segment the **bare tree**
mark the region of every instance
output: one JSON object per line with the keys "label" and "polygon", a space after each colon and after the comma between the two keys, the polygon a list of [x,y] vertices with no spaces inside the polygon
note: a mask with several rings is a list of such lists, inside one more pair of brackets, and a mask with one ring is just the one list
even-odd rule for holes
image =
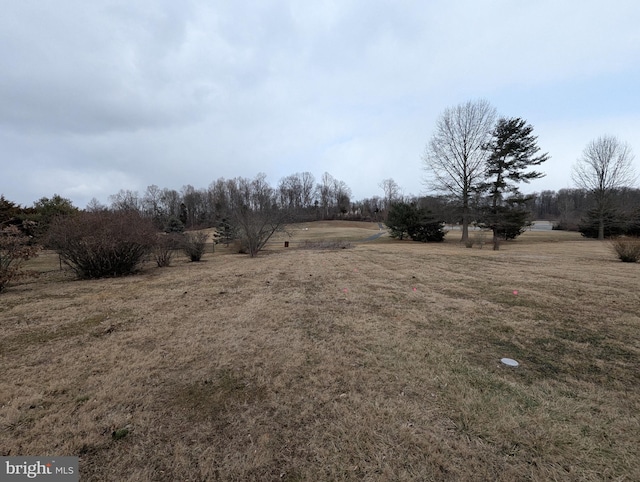
{"label": "bare tree", "polygon": [[289,218],[289,211],[278,207],[277,202],[277,193],[267,184],[265,174],[259,174],[255,179],[237,178],[227,182],[227,187],[229,191],[230,207],[232,221],[240,232],[251,257],[255,257],[275,232],[283,230]]}
{"label": "bare tree", "polygon": [[85,211],[90,212],[98,212],[108,210],[107,206],[102,204],[97,198],[93,197],[89,202],[85,208]]}
{"label": "bare tree", "polygon": [[186,210],[186,214],[187,218],[186,227],[192,228],[198,225],[201,225],[206,218],[207,196],[206,190],[200,189],[196,189],[191,185],[184,185],[181,191],[182,201]]}
{"label": "bare tree", "polygon": [[278,190],[279,201],[281,206],[293,210],[297,210],[301,209],[303,202],[302,198],[303,186],[300,174],[297,173],[283,178],[279,181]]}
{"label": "bare tree", "polygon": [[219,220],[226,217],[228,213],[229,203],[228,195],[229,193],[225,178],[220,178],[210,183],[208,190],[208,204],[215,214],[215,217]]}
{"label": "bare tree", "polygon": [[362,216],[363,216],[377,222],[379,221],[380,206],[382,206],[383,201],[378,196],[374,196],[371,198],[365,198],[359,202]]}
{"label": "bare tree", "polygon": [[111,203],[111,209],[115,211],[130,211],[141,212],[142,208],[142,201],[139,196],[137,191],[120,189],[116,194],[108,196]]}
{"label": "bare tree", "polygon": [[384,209],[387,213],[392,203],[397,200],[401,197],[401,191],[400,187],[392,178],[388,178],[383,180],[378,186],[383,189],[384,193]]}
{"label": "bare tree", "polygon": [[334,179],[332,191],[334,198],[333,204],[336,206],[338,213],[343,216],[349,211],[351,202],[350,203],[350,199],[352,195],[351,190],[345,182],[340,180]]}
{"label": "bare tree", "polygon": [[142,211],[145,216],[153,219],[156,224],[161,224],[162,222],[163,214],[160,208],[162,191],[156,184],[148,185],[141,201]]}
{"label": "bare tree", "polygon": [[572,176],[574,183],[580,188],[593,194],[595,205],[595,211],[598,221],[598,239],[604,239],[605,217],[612,208],[612,203],[615,191],[623,187],[629,187],[635,182],[636,178],[632,163],[634,156],[629,145],[620,141],[614,136],[602,136],[590,142],[584,150],[581,157],[574,166]]}
{"label": "bare tree", "polygon": [[315,179],[313,175],[309,172],[303,172],[300,176],[301,181],[302,185],[302,200],[304,208],[309,208],[313,205],[314,197],[314,193]]}
{"label": "bare tree", "polygon": [[468,226],[470,222],[471,204],[474,189],[483,179],[486,159],[489,154],[483,148],[489,140],[496,116],[496,110],[485,100],[467,102],[445,110],[436,123],[436,129],[426,148],[423,158],[424,168],[429,175],[428,184],[432,189],[449,192],[455,196],[461,210],[462,218],[462,241],[468,240]]}
{"label": "bare tree", "polygon": [[160,209],[169,217],[173,216],[177,218],[179,216],[180,212],[181,196],[176,190],[172,189],[164,188],[161,193],[160,198]]}
{"label": "bare tree", "polygon": [[322,216],[323,220],[327,218],[329,213],[329,209],[333,207],[332,202],[334,197],[333,194],[334,178],[327,172],[325,172],[322,177],[320,182],[316,187],[317,196],[323,211]]}

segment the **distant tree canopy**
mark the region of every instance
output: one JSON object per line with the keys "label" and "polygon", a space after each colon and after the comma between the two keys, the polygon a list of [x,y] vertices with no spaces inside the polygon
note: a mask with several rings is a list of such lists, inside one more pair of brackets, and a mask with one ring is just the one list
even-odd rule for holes
{"label": "distant tree canopy", "polygon": [[28,219],[36,223],[35,235],[40,239],[45,236],[53,220],[57,217],[62,217],[77,214],[80,210],[73,205],[72,201],[55,193],[51,198],[43,197],[33,204],[32,214],[28,216]]}
{"label": "distant tree canopy", "polygon": [[[155,185],[148,186],[142,197],[137,191],[121,190],[110,197],[110,209],[116,211],[136,211],[153,220],[157,227],[164,230],[175,230],[175,219],[179,220],[185,229],[216,227],[225,219],[229,220],[233,209],[231,195],[238,178],[229,180],[220,178],[211,183],[207,189],[198,189],[190,185],[183,186],[180,191],[159,187]],[[337,180],[328,173],[323,174],[321,181],[317,184],[312,173],[304,172],[290,175],[280,179],[276,189],[270,186],[273,196],[273,204],[279,209],[286,210],[293,220],[304,221],[327,219],[340,219],[364,215],[358,203],[353,203],[351,190],[344,181]]]}
{"label": "distant tree canopy", "polygon": [[0,226],[6,226],[11,225],[16,226],[21,230],[23,234],[30,237],[41,241],[45,235],[53,219],[59,216],[65,216],[74,214],[80,211],[69,200],[54,193],[52,198],[43,197],[34,203],[32,208],[24,208],[0,196]]}
{"label": "distant tree canopy", "polygon": [[4,195],[0,195],[0,227],[19,224],[22,222],[20,218],[24,211],[20,206],[13,202],[5,198]]}

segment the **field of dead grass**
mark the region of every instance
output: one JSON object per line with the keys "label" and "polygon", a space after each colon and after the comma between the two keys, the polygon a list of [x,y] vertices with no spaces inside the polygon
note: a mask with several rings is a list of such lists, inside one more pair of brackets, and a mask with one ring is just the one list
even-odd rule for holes
{"label": "field of dead grass", "polygon": [[[66,271],[59,271],[55,254],[46,254],[33,262],[42,275],[11,287],[0,298],[0,455],[80,455],[81,480],[197,481],[442,480],[640,480],[640,265],[618,262],[607,245],[569,233],[529,232],[498,250],[462,248],[454,231],[445,243],[435,245],[382,239],[339,250],[282,248],[279,241],[254,260],[219,247],[196,264],[178,256],[170,268],[147,267],[139,276],[78,282]],[[377,231],[377,224],[346,227],[311,223],[291,240],[317,239],[362,239]],[[514,358],[522,364],[515,369],[499,364],[502,357]]]}

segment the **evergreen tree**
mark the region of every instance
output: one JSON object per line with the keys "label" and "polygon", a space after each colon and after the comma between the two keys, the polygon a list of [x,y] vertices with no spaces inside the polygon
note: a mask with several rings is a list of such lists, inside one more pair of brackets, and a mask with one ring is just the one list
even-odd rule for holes
{"label": "evergreen tree", "polygon": [[538,154],[540,149],[537,145],[537,137],[532,134],[534,128],[521,118],[500,118],[493,131],[491,141],[483,147],[489,154],[486,164],[485,181],[480,188],[488,193],[488,205],[485,209],[483,224],[492,229],[494,236],[494,249],[498,249],[498,242],[499,238],[512,239],[522,233],[528,222],[527,211],[524,206],[528,199],[519,192],[518,184],[545,176],[540,172],[527,170],[533,166],[537,166],[548,160],[550,156],[546,153]]}
{"label": "evergreen tree", "polygon": [[607,209],[603,211],[596,207],[588,210],[578,226],[578,229],[584,237],[599,239],[601,232],[604,238],[614,237],[626,234],[633,235],[637,232],[637,223],[632,216],[625,216],[619,209]]}
{"label": "evergreen tree", "polygon": [[4,195],[0,195],[0,228],[12,224],[16,225],[20,224],[19,218],[22,214],[23,210],[20,206],[13,202],[5,198]]}
{"label": "evergreen tree", "polygon": [[72,201],[55,193],[51,198],[43,197],[33,203],[33,207],[30,214],[27,217],[27,221],[32,221],[34,224],[34,229],[28,234],[33,234],[36,238],[42,240],[46,235],[53,220],[58,217],[62,217],[74,215],[78,213],[79,209],[73,205]]}
{"label": "evergreen tree", "polygon": [[416,220],[415,224],[409,227],[409,235],[413,241],[424,242],[442,242],[446,233],[443,229],[444,228],[444,224],[441,220],[436,218],[430,210],[423,208],[417,208],[416,213]]}
{"label": "evergreen tree", "polygon": [[390,231],[390,236],[401,240],[408,236],[410,227],[414,225],[417,221],[417,215],[415,207],[408,203],[402,202],[397,202],[392,204],[389,210],[386,224]]}
{"label": "evergreen tree", "polygon": [[409,236],[413,241],[428,242],[439,242],[443,240],[445,235],[443,222],[435,217],[431,211],[427,209],[418,207],[413,203],[398,202],[392,204],[389,210],[387,222],[386,224],[390,231],[390,236],[401,240]]}

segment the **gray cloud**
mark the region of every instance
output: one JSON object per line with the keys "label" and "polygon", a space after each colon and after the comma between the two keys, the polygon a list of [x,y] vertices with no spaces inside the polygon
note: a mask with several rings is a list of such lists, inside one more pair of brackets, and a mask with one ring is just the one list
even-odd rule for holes
{"label": "gray cloud", "polygon": [[522,116],[543,130],[553,125],[553,135],[545,130],[555,174],[540,182],[553,189],[567,186],[570,166],[587,141],[573,131],[579,123],[584,134],[603,129],[616,135],[640,127],[637,95],[621,86],[637,85],[640,75],[640,40],[634,22],[640,11],[635,1],[621,1],[604,10],[600,2],[582,1],[580,7],[549,1],[521,4],[510,2],[326,2],[268,1],[259,3],[150,0],[137,2],[61,0],[57,2],[15,2],[4,7],[0,22],[0,140],[4,149],[0,189],[7,197],[26,204],[57,191],[83,206],[92,197],[105,198],[121,188],[144,190],[149,183],[179,189],[183,183],[203,187],[217,177],[251,176],[264,171],[272,183],[291,172],[311,171],[318,177],[325,171],[349,183],[357,198],[379,194],[378,182],[392,176],[408,193],[421,191],[420,156],[437,116],[446,107],[472,98],[485,97],[503,114]]}

